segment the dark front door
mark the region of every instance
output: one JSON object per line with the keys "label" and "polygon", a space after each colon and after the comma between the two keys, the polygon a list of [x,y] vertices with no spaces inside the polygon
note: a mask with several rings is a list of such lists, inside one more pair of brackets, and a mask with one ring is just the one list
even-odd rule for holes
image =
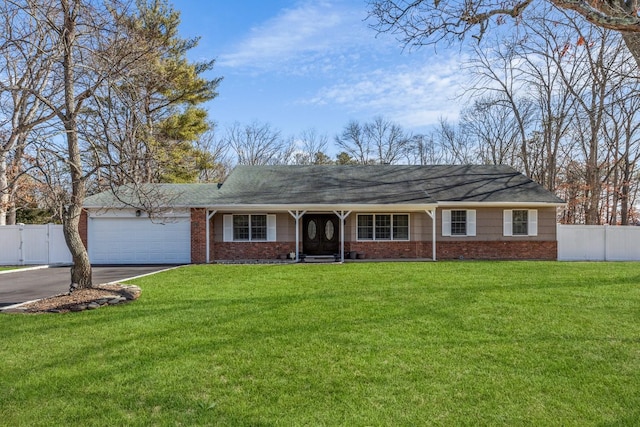
{"label": "dark front door", "polygon": [[333,255],[339,253],[339,246],[340,224],[336,215],[332,214],[308,214],[303,216],[303,252],[307,255]]}

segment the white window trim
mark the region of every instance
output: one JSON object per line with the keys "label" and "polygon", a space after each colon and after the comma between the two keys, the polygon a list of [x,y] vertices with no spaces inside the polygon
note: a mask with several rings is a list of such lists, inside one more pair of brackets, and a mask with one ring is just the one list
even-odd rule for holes
{"label": "white window trim", "polygon": [[[442,222],[441,233],[443,237],[476,237],[477,219],[476,210],[470,209],[444,209],[442,212]],[[458,234],[455,235],[451,233],[451,210],[462,210],[466,211],[466,235]]]}
{"label": "white window trim", "polygon": [[[397,242],[406,242],[411,241],[411,215],[408,213],[360,213],[356,215],[355,227],[356,237],[356,241],[361,242],[388,242],[392,241]],[[391,239],[376,239],[375,232],[376,234],[375,217],[377,215],[389,215],[391,218]],[[361,215],[369,215],[373,216],[373,239],[360,239],[358,232],[359,216]],[[408,220],[408,234],[407,239],[395,239],[393,232],[393,217],[397,215],[407,216]]]}
{"label": "white window trim", "polygon": [[[503,235],[507,237],[513,237],[518,238],[536,236],[538,235],[538,209],[510,209],[503,211]],[[527,219],[527,234],[523,234],[513,235],[513,210],[528,210]]]}
{"label": "white window trim", "polygon": [[[223,215],[223,242],[276,242],[276,214],[252,213],[249,214],[227,214]],[[233,235],[233,219],[234,215],[249,215],[249,240],[234,240]],[[251,215],[257,215],[266,216],[267,224],[266,223],[267,231],[267,239],[251,239]]]}

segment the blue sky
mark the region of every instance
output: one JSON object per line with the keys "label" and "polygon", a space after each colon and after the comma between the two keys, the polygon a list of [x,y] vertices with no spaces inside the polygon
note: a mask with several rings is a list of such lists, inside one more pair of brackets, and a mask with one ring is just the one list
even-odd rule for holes
{"label": "blue sky", "polygon": [[377,36],[368,26],[365,0],[250,0],[240,1],[218,0],[173,0],[174,7],[181,12],[182,23],[180,30],[183,37],[201,36],[200,45],[189,54],[193,60],[217,59],[212,76],[223,76],[218,97],[207,105],[211,117],[223,128],[234,123],[267,122],[287,136],[293,136],[312,128],[332,138],[351,120],[367,121],[379,115],[396,122],[411,132],[426,132],[441,116],[456,120],[460,106],[459,96],[465,76],[460,69],[463,59],[460,50],[428,47],[407,53],[391,36]]}

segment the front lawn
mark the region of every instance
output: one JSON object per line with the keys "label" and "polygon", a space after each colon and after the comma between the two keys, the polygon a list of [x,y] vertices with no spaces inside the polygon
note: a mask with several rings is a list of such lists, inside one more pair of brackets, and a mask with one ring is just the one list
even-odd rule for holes
{"label": "front lawn", "polygon": [[133,281],[144,290],[139,300],[127,305],[61,315],[0,315],[0,425],[140,425],[351,425],[637,425],[640,421],[640,263],[428,262],[424,263],[373,263],[334,265],[229,266],[195,266],[182,268]]}

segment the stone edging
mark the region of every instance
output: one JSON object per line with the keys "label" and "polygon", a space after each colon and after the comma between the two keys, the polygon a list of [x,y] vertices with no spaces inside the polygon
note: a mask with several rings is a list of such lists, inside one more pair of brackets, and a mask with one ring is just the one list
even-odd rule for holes
{"label": "stone edging", "polygon": [[125,285],[119,284],[117,289],[107,289],[101,288],[106,292],[112,292],[114,295],[105,295],[101,297],[78,303],[70,303],[57,306],[57,307],[44,310],[35,308],[32,306],[41,301],[49,299],[48,297],[40,300],[28,302],[11,308],[2,310],[3,313],[22,313],[26,314],[37,313],[55,313],[78,312],[97,309],[101,307],[116,305],[130,302],[137,299],[141,293],[140,287],[133,285]]}

